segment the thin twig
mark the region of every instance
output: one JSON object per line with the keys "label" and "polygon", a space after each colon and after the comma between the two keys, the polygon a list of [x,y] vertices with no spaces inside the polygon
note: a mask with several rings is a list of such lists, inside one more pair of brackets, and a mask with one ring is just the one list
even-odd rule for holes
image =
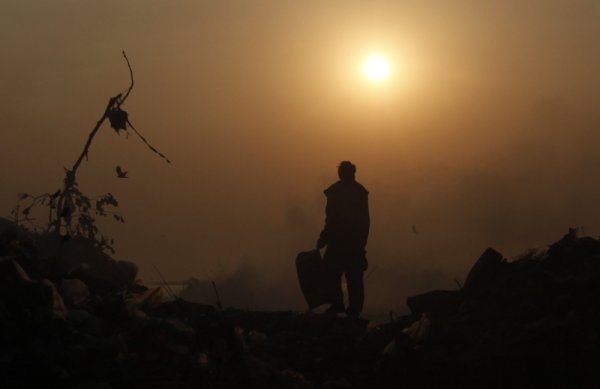
{"label": "thin twig", "polygon": [[92,142],[96,134],[104,122],[107,118],[110,111],[113,106],[119,101],[121,94],[110,98],[108,103],[102,116],[97,122],[95,126],[89,135],[87,141],[81,154],[74,164],[71,170],[66,173],[71,174],[74,181],[76,174],[77,170],[85,157],[86,159]]}
{"label": "thin twig", "polygon": [[217,289],[216,284],[212,279],[211,282],[211,283],[216,296],[216,303],[219,310],[222,311],[223,309],[219,294]]}
{"label": "thin twig", "polygon": [[113,107],[119,107],[126,101],[134,86],[134,81],[133,70],[127,57],[125,51],[121,51],[126,61],[130,74],[131,83],[128,89],[124,95],[121,93],[109,99],[109,101],[105,109],[103,114],[90,134],[82,152],[70,171],[74,180],[77,170],[83,159],[85,156],[87,159],[88,152],[94,137],[101,126],[108,117],[110,112]]}
{"label": "thin twig", "polygon": [[454,278],[454,280],[457,285],[460,291],[463,288],[461,284],[458,279]]}
{"label": "thin twig", "polygon": [[157,154],[162,158],[168,163],[172,163],[171,162],[164,154],[160,152],[148,142],[146,138],[140,134],[137,130],[131,123],[128,118],[127,122],[132,129],[133,129],[136,134],[153,152]]}
{"label": "thin twig", "polygon": [[134,79],[132,67],[124,50],[122,52],[124,58],[125,58],[128,68],[129,68],[130,76],[131,83],[128,89],[123,96],[123,97],[118,100],[117,104],[117,108],[118,108],[125,102],[128,97],[134,86]]}

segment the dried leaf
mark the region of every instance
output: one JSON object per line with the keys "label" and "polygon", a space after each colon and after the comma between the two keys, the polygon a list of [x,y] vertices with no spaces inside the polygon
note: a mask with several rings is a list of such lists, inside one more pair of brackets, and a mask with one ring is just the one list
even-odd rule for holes
{"label": "dried leaf", "polygon": [[111,126],[117,133],[121,130],[126,130],[127,128],[128,117],[128,113],[120,108],[115,108],[110,110],[108,114],[108,118]]}

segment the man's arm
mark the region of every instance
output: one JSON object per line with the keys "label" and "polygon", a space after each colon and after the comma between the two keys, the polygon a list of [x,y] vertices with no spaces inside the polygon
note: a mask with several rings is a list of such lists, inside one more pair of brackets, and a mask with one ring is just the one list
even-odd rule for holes
{"label": "man's arm", "polygon": [[332,206],[332,202],[327,198],[326,208],[325,212],[326,216],[325,221],[325,225],[317,241],[316,248],[320,249],[326,246],[329,242],[331,226],[331,222]]}

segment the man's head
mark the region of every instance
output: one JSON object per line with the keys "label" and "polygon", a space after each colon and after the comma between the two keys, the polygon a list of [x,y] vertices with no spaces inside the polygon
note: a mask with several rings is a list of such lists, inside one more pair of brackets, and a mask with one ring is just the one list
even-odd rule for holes
{"label": "man's head", "polygon": [[338,167],[338,175],[340,179],[340,180],[344,181],[351,180],[355,180],[356,166],[349,161],[342,161]]}

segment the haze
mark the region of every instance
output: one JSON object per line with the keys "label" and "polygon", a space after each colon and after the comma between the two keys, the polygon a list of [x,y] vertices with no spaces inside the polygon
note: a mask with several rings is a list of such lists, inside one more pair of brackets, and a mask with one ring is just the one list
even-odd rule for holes
{"label": "haze", "polygon": [[[134,69],[137,84],[126,106],[133,124],[174,162],[168,166],[134,137],[117,136],[108,126],[103,128],[79,174],[80,188],[89,195],[111,192],[118,198],[127,223],[102,222],[104,231],[116,239],[117,258],[135,260],[145,281],[159,280],[152,263],[170,280],[219,278],[225,290],[224,303],[259,309],[303,309],[303,303],[295,278],[295,254],[313,247],[323,222],[325,199],[322,190],[336,180],[336,165],[347,158],[358,166],[357,179],[369,189],[372,227],[367,249],[372,273],[366,283],[366,311],[401,308],[407,295],[435,288],[454,288],[484,248],[491,246],[510,257],[558,239],[569,227],[584,226],[586,234],[599,234],[600,160],[600,80],[600,6],[598,1],[339,1],[317,2],[277,1],[0,1],[0,148],[0,215],[9,215],[18,192],[43,193],[59,188],[65,167],[72,164],[110,96],[128,87],[128,73],[120,51],[126,50]],[[371,51],[386,54],[395,70],[389,82],[374,88],[360,76],[360,64]],[[119,180],[113,171],[117,164],[129,171],[129,179]]]}

